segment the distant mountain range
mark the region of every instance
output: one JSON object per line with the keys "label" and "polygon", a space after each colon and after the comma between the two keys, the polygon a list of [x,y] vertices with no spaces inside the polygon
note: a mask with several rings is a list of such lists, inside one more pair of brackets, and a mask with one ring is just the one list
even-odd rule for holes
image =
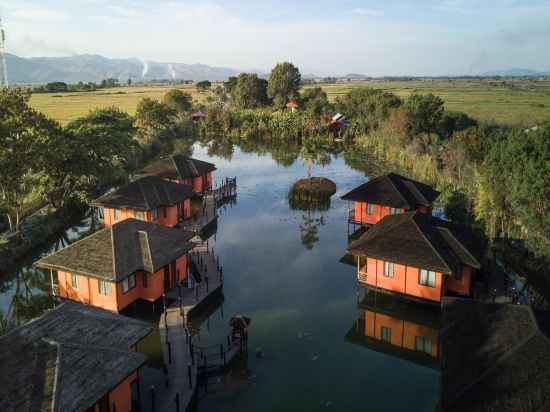
{"label": "distant mountain range", "polygon": [[546,76],[550,75],[550,71],[539,71],[530,69],[522,68],[511,68],[513,69],[498,70],[488,71],[481,74],[481,76],[488,77],[498,76],[507,77],[523,77],[542,76]]}
{"label": "distant mountain range", "polygon": [[[164,63],[142,60],[137,58],[119,59],[112,59],[97,55],[84,54],[65,57],[44,57],[22,58],[12,54],[6,54],[10,84],[36,84],[60,81],[69,83],[88,82],[100,82],[104,79],[115,78],[124,84],[129,78],[133,81],[171,80],[188,80],[195,81],[206,80],[217,81],[224,80],[241,72],[235,69],[223,67],[215,67],[202,64]],[[550,71],[545,72],[522,68],[488,71],[479,75],[487,77],[500,76],[506,77],[545,76],[550,75]],[[356,73],[350,73],[344,76],[333,76],[338,79],[367,80],[373,77]],[[317,75],[309,73],[301,75],[303,79],[320,79]],[[260,77],[268,77],[267,73],[256,71]]]}
{"label": "distant mountain range", "polygon": [[86,82],[98,82],[107,78],[115,78],[122,82],[126,82],[129,78],[136,81],[164,80],[168,79],[177,80],[223,80],[240,72],[237,70],[221,67],[216,67],[200,64],[162,63],[141,60],[136,58],[124,59],[112,59],[97,55],[78,55],[66,57],[45,57],[23,58],[7,53],[6,58],[10,83],[28,84],[61,81],[69,83]]}

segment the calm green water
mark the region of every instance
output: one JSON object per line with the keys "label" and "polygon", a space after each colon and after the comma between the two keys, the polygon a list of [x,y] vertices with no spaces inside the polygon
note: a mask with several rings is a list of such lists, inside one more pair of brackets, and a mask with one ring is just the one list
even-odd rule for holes
{"label": "calm green water", "polygon": [[[195,147],[194,157],[215,162],[219,170],[216,177],[238,176],[238,202],[220,211],[217,235],[210,240],[224,267],[224,303],[201,326],[199,345],[220,344],[228,333],[228,319],[235,314],[244,314],[252,318],[249,336],[249,354],[247,363],[238,365],[227,378],[211,385],[207,393],[201,390],[198,410],[202,412],[263,411],[434,411],[439,397],[439,372],[351,342],[345,338],[359,317],[354,267],[341,263],[347,244],[346,204],[338,197],[365,180],[365,173],[351,168],[342,157],[333,156],[329,164],[314,167],[314,175],[331,178],[339,189],[327,211],[292,211],[285,196],[293,182],[307,173],[307,168],[301,161],[293,161],[294,156],[279,152],[276,157],[284,160],[285,167],[273,160],[270,154],[244,153],[235,148],[229,161],[230,149],[225,147],[225,158],[209,155],[205,149]],[[17,299],[29,292],[24,307],[35,313],[41,309],[43,290],[47,290],[47,278],[29,285],[21,281],[35,255],[0,282],[0,311],[14,313],[14,295]],[[374,169],[376,165],[363,158],[361,170]]]}

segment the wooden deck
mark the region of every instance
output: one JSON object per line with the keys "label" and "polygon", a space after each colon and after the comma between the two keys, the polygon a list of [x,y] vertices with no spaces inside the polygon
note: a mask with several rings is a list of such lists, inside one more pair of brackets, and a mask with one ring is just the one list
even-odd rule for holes
{"label": "wooden deck", "polygon": [[224,179],[220,185],[209,192],[209,194],[213,196],[216,202],[222,202],[228,198],[236,196],[237,192],[237,178],[235,177],[233,178],[228,178]]}
{"label": "wooden deck", "polygon": [[218,217],[217,210],[216,200],[213,194],[207,194],[203,199],[203,204],[201,213],[197,217],[185,220],[180,224],[185,230],[193,232],[199,234],[216,221]]}
{"label": "wooden deck", "polygon": [[[177,287],[168,292],[165,311],[159,321],[159,327],[164,361],[167,366],[167,385],[158,396],[155,408],[158,411],[186,411],[193,398],[197,384],[198,374],[196,356],[193,351],[192,337],[188,328],[188,322],[189,316],[211,297],[220,292],[223,284],[223,270],[220,266],[218,260],[206,246],[201,245],[196,247],[190,254],[190,260],[199,274],[201,281],[196,283],[194,288]],[[229,349],[225,359],[232,359],[235,355]]]}

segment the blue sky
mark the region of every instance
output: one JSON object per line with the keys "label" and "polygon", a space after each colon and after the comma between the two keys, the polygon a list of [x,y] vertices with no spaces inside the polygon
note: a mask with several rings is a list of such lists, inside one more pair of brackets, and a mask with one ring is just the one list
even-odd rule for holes
{"label": "blue sky", "polygon": [[474,74],[488,70],[517,67],[550,70],[550,0],[455,0],[315,1],[281,0],[277,1],[245,0],[194,1],[180,0],[1,0],[0,13],[8,33],[8,51],[23,56],[55,56],[82,53],[101,54],[110,57],[132,57],[165,62],[200,63],[246,69],[268,70],[278,61],[289,60],[300,66],[303,73],[331,74],[360,73],[371,75],[425,75]]}

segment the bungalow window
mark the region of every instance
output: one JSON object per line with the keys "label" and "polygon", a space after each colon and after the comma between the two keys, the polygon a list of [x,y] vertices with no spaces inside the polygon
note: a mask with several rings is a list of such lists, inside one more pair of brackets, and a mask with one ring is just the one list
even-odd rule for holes
{"label": "bungalow window", "polygon": [[127,292],[135,287],[136,281],[135,274],[133,274],[123,280],[122,283],[122,291],[123,293],[127,293]]}
{"label": "bungalow window", "polygon": [[147,288],[148,286],[148,280],[147,273],[145,272],[143,273],[142,274],[142,284],[143,288]]}
{"label": "bungalow window", "polygon": [[430,355],[432,354],[432,339],[428,337],[420,336],[416,336],[415,339],[415,350],[417,351],[426,353]]}
{"label": "bungalow window", "polygon": [[120,220],[121,216],[120,215],[120,210],[118,209],[114,209],[114,220],[116,221]]}
{"label": "bungalow window", "polygon": [[394,264],[390,262],[384,262],[384,271],[383,275],[384,277],[393,278],[394,276]]}
{"label": "bungalow window", "polygon": [[382,326],[381,329],[381,340],[387,342],[391,342],[391,328],[386,327]]}
{"label": "bungalow window", "polygon": [[153,221],[158,219],[158,209],[154,209],[150,211],[151,215],[151,220]]}
{"label": "bungalow window", "polygon": [[367,215],[373,215],[374,213],[374,205],[372,204],[367,204]]}
{"label": "bungalow window", "polygon": [[400,214],[400,209],[398,208],[392,208],[394,207],[390,208],[390,215],[393,215]]}
{"label": "bungalow window", "polygon": [[99,294],[106,295],[110,295],[111,291],[111,283],[103,280],[98,280],[98,284]]}
{"label": "bungalow window", "polygon": [[143,211],[136,211],[135,214],[135,218],[139,220],[145,221],[145,216]]}
{"label": "bungalow window", "polygon": [[435,287],[435,285],[436,273],[433,271],[429,271],[425,269],[421,269],[420,272],[419,284],[424,286]]}
{"label": "bungalow window", "polygon": [[76,289],[78,288],[78,275],[74,273],[71,273],[71,286]]}

